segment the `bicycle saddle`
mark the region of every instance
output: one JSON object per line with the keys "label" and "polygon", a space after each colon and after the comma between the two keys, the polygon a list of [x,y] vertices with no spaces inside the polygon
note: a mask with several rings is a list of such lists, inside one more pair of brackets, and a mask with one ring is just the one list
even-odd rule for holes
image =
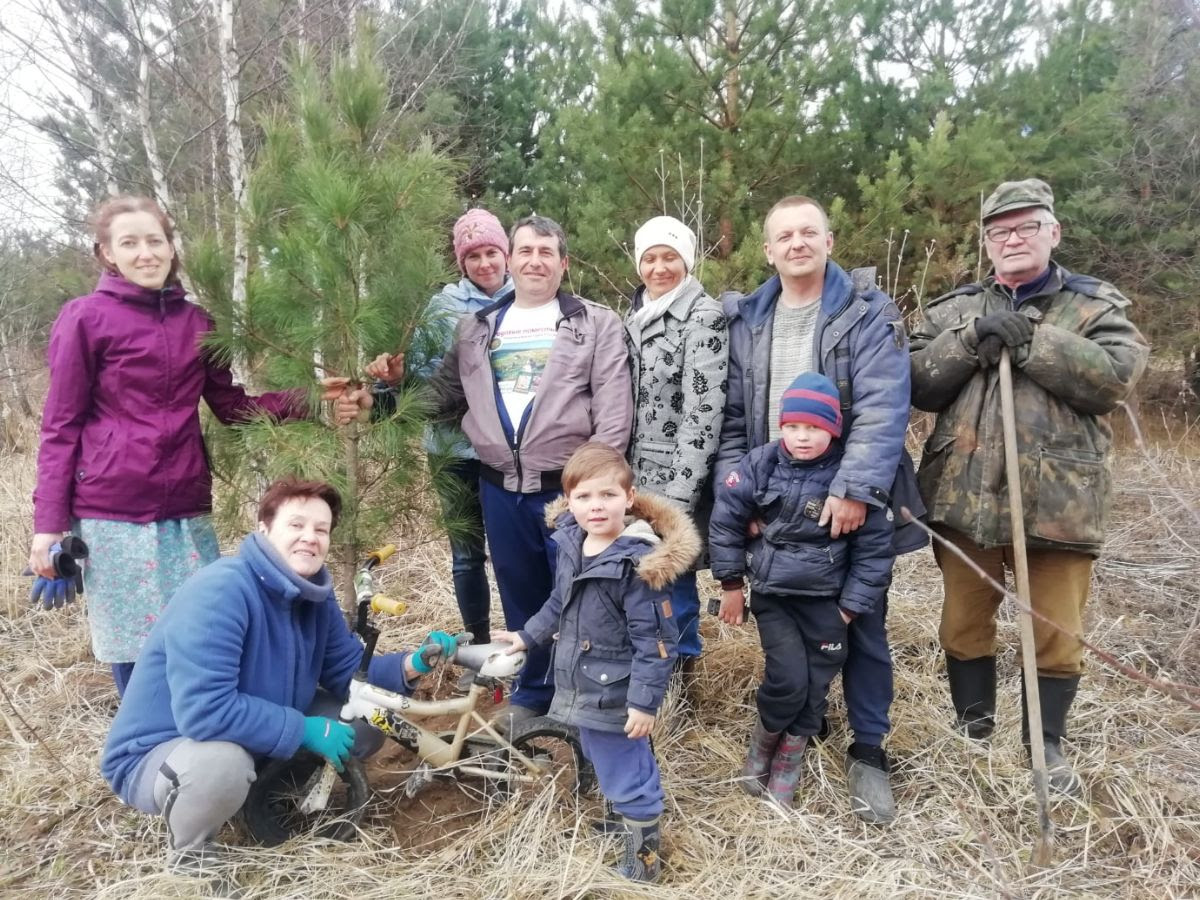
{"label": "bicycle saddle", "polygon": [[524,667],[527,654],[523,651],[510,655],[506,653],[510,645],[501,641],[478,645],[459,645],[453,659],[455,663],[475,671],[484,676],[498,678],[509,677],[516,674]]}

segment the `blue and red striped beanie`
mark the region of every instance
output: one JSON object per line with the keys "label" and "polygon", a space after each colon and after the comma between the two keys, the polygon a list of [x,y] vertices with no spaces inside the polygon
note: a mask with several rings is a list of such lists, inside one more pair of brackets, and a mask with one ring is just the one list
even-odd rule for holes
{"label": "blue and red striped beanie", "polygon": [[833,382],[825,376],[814,372],[807,372],[797,376],[782,396],[780,407],[780,425],[795,422],[811,424],[828,432],[836,438],[842,435],[842,419],[839,394]]}

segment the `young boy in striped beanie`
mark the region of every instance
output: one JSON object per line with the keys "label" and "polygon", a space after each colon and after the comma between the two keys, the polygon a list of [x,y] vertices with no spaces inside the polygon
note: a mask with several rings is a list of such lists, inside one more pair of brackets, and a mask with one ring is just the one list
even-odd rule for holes
{"label": "young boy in striped beanie", "polygon": [[890,510],[870,507],[863,526],[834,540],[820,517],[842,454],[842,417],[837,389],[829,378],[813,372],[800,374],[782,395],[780,413],[781,440],[752,450],[716,489],[716,503],[710,526],[711,571],[722,584],[721,619],[730,625],[742,624],[745,601],[745,575],[750,577],[750,610],[756,621],[766,660],[764,679],[757,692],[758,712],[741,781],[744,789],[790,810],[799,779],[803,753],[810,737],[819,731],[831,681],[845,663],[848,622],[882,603],[891,579],[893,526]]}

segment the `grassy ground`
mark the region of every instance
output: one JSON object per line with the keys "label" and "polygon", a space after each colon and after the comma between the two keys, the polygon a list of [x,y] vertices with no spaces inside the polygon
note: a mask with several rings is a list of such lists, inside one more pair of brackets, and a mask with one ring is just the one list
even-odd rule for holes
{"label": "grassy ground", "polygon": [[[809,753],[796,812],[788,817],[744,796],[732,783],[748,736],[761,657],[752,625],[735,630],[705,619],[706,651],[698,676],[699,711],[687,713],[672,695],[655,737],[668,795],[665,875],[657,886],[632,887],[609,872],[616,844],[589,836],[580,817],[597,812],[594,800],[579,809],[547,794],[510,803],[489,802],[473,784],[437,786],[411,800],[390,788],[375,798],[361,840],[347,845],[300,838],[275,851],[245,846],[244,836],[229,828],[229,871],[253,897],[752,897],[1200,897],[1200,715],[1093,662],[1082,686],[1072,722],[1071,754],[1087,785],[1086,800],[1055,803],[1056,864],[1040,873],[1027,865],[1036,833],[1036,810],[1018,736],[1016,625],[1007,615],[1002,626],[1000,728],[990,747],[973,746],[954,733],[936,631],[940,599],[938,575],[928,550],[899,561],[889,620],[896,663],[897,695],[891,744],[899,818],[890,828],[866,827],[847,811],[842,755],[848,740],[839,687],[834,688],[832,739]],[[0,703],[0,897],[156,898],[198,896],[197,883],[162,873],[164,830],[159,822],[121,806],[97,774],[97,757],[116,703],[108,673],[91,659],[83,611],[31,612],[24,603],[29,581],[18,576],[27,552],[32,456],[18,451],[0,460],[0,666],[6,697]],[[1127,450],[1116,459],[1118,494],[1110,545],[1096,572],[1089,634],[1119,659],[1152,676],[1200,683],[1200,488],[1193,441],[1159,435],[1148,458]],[[439,545],[413,548],[387,567],[385,588],[410,602],[409,614],[387,625],[389,648],[418,640],[430,628],[456,625],[446,553]],[[386,749],[373,768],[375,783],[388,788],[401,782],[412,759]]]}

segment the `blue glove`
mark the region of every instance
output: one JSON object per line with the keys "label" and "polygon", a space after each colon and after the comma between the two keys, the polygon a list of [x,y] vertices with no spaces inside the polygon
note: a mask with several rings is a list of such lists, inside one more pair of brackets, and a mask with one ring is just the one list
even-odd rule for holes
{"label": "blue glove", "polygon": [[441,661],[453,655],[457,648],[457,641],[455,637],[443,631],[435,630],[429,634],[422,646],[412,654],[412,666],[419,674],[426,674]]}
{"label": "blue glove", "polygon": [[[52,545],[49,552],[52,564],[57,574],[54,579],[39,575],[35,577],[30,594],[32,604],[36,607],[40,602],[44,609],[61,608],[66,604],[74,602],[76,595],[83,593],[82,572],[76,559],[85,559],[88,555],[87,546],[78,538],[69,536],[63,540],[67,541],[71,552],[64,552],[63,542],[57,542]],[[33,575],[32,571],[27,568],[23,574]]]}
{"label": "blue glove", "polygon": [[44,609],[61,608],[64,604],[74,602],[76,595],[76,578],[58,578],[50,579],[43,576],[37,576],[34,580],[31,592],[31,600],[34,607],[40,602]]}
{"label": "blue glove", "polygon": [[301,746],[306,749],[328,760],[338,772],[342,772],[349,756],[355,740],[355,730],[348,724],[324,717],[305,717]]}

